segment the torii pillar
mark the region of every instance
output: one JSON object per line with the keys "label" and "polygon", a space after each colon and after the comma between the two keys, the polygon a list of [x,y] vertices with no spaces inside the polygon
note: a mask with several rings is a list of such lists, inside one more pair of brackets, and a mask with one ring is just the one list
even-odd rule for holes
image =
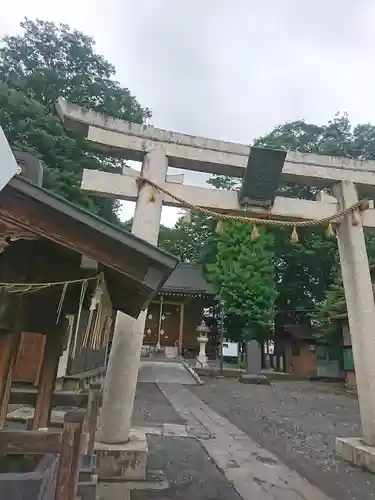
{"label": "torii pillar", "polygon": [[[345,215],[337,228],[338,245],[348,316],[349,326],[351,335],[362,429],[362,438],[336,438],[336,450],[338,454],[348,461],[375,472],[375,332],[375,307],[367,253],[363,228],[361,218],[358,213]],[[345,209],[358,201],[357,189],[352,182],[345,181],[334,187],[333,193],[339,202],[341,211]]]}
{"label": "torii pillar", "polygon": [[[108,366],[103,389],[103,399],[97,439],[100,443],[113,444],[119,444],[126,443],[129,439],[129,435],[139,367],[147,311],[143,311],[136,320],[118,311]],[[159,191],[155,191],[150,185],[145,183],[140,185],[135,210],[132,228],[132,234],[156,246],[158,241],[162,208],[162,200],[163,196]],[[145,154],[142,166],[142,175],[158,184],[163,184],[166,180],[168,161],[163,149],[156,149]]]}

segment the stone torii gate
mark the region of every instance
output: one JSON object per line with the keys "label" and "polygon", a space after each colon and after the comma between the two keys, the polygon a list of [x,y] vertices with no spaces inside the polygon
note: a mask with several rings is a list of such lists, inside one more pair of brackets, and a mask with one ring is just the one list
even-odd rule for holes
{"label": "stone torii gate", "polygon": [[[153,244],[157,245],[162,205],[181,206],[175,197],[211,210],[227,213],[244,213],[237,191],[224,191],[184,185],[181,177],[167,176],[168,166],[207,173],[243,177],[252,148],[246,145],[186,135],[128,122],[83,109],[60,99],[57,103],[57,112],[67,128],[78,130],[100,150],[119,155],[124,159],[142,161],[142,176],[171,193],[173,198],[154,189],[148,182],[137,184],[137,174],[126,168],[121,175],[85,169],[81,188],[96,194],[136,202],[132,231],[137,236]],[[337,227],[337,237],[353,348],[363,435],[363,439],[337,439],[337,450],[346,459],[375,468],[375,308],[363,228],[375,228],[375,210],[371,209],[362,212],[357,211],[344,215]],[[323,219],[341,211],[358,202],[360,196],[375,197],[375,162],[292,152],[288,152],[283,163],[280,181],[311,185],[330,190],[331,196],[321,196],[315,201],[277,197],[271,200],[272,206],[267,208],[258,202],[247,206],[247,215],[285,220]],[[117,445],[128,441],[143,336],[146,311],[136,321],[121,314],[117,321],[107,373],[104,385],[103,403],[98,438],[101,442]]]}

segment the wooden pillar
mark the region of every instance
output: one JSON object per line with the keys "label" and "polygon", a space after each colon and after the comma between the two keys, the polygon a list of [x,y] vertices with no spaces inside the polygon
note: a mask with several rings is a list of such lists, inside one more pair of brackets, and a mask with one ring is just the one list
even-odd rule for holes
{"label": "wooden pillar", "polygon": [[16,300],[15,311],[18,315],[17,319],[13,322],[14,326],[11,331],[4,331],[0,336],[0,428],[3,427],[6,419],[7,411],[11,390],[12,380],[21,338],[21,331],[22,327],[21,323],[22,313],[22,301],[20,297],[12,297],[12,300]]}
{"label": "wooden pillar", "polygon": [[5,332],[0,335],[0,427],[3,427],[4,421],[3,414],[6,413],[9,397],[7,397],[9,392],[8,388],[9,382],[8,382],[11,365],[11,347],[13,339],[13,332]]}
{"label": "wooden pillar", "polygon": [[86,453],[89,457],[93,454],[94,450],[95,440],[97,428],[97,425],[100,407],[102,387],[100,382],[95,382],[90,384],[89,392],[88,397],[88,402],[86,414],[84,427],[84,431],[86,435],[87,442]]}
{"label": "wooden pillar", "polygon": [[182,348],[183,336],[184,318],[184,314],[185,304],[183,301],[180,306],[180,314],[179,333],[179,354],[181,357],[182,353]]}
{"label": "wooden pillar", "polygon": [[156,350],[157,352],[160,351],[161,347],[161,327],[162,323],[163,307],[163,302],[164,300],[163,295],[160,295],[160,303],[159,312],[158,331],[158,338],[156,346]]}
{"label": "wooden pillar", "polygon": [[74,342],[74,337],[75,315],[67,315],[67,330],[64,343],[58,365],[57,378],[65,377],[68,373]]}
{"label": "wooden pillar", "polygon": [[62,321],[47,335],[45,345],[42,367],[40,373],[37,398],[32,427],[33,430],[48,427],[52,408],[52,402],[59,360],[63,344],[65,333],[66,322]]}
{"label": "wooden pillar", "polygon": [[[18,351],[21,339],[21,333],[26,321],[25,299],[15,292],[11,294],[1,289],[0,298],[0,380],[0,428],[3,427],[6,417],[11,388],[13,374],[15,367]],[[30,259],[30,242],[22,241],[18,241],[13,243],[5,249],[1,259],[0,272],[0,281],[5,282],[25,282],[27,278]]]}
{"label": "wooden pillar", "polygon": [[85,415],[84,411],[78,410],[69,412],[64,416],[64,423],[61,441],[61,445],[59,463],[56,483],[55,496],[55,500],[75,500],[77,492],[81,449],[81,441]]}
{"label": "wooden pillar", "polygon": [[9,400],[14,369],[21,337],[21,333],[18,328],[12,332],[8,332],[0,337],[0,413],[0,428],[3,427],[6,419],[8,404]]}

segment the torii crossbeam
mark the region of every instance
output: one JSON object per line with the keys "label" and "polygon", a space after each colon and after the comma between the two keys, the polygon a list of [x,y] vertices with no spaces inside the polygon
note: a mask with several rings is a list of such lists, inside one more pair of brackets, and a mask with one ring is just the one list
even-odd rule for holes
{"label": "torii crossbeam", "polygon": [[[131,160],[143,161],[142,176],[179,198],[208,209],[230,213],[243,213],[243,207],[236,191],[222,191],[185,185],[167,177],[167,168],[171,167],[215,174],[243,177],[251,151],[250,146],[177,133],[124,121],[81,108],[59,99],[56,110],[66,127],[79,131],[100,150]],[[363,228],[375,228],[375,211],[371,209],[361,214],[345,214],[337,229],[338,244],[353,348],[364,443],[375,465],[375,339],[373,332],[375,325],[375,309]],[[280,177],[280,181],[311,185],[330,190],[334,197],[321,197],[319,201],[314,201],[276,197],[270,209],[257,205],[247,206],[247,214],[288,220],[303,219],[321,219],[339,212],[357,203],[360,195],[375,198],[375,162],[291,152],[287,152]],[[115,332],[105,385],[99,439],[108,443],[124,443],[128,438],[144,327],[145,313],[136,321],[120,316]],[[152,189],[146,182],[138,185],[136,176],[128,171],[118,174],[84,170],[82,188],[96,194],[122,199],[136,201],[132,233],[156,245],[159,231],[162,204],[179,206],[176,200]],[[342,444],[363,454],[363,446],[348,440],[339,440],[339,451],[343,449]]]}

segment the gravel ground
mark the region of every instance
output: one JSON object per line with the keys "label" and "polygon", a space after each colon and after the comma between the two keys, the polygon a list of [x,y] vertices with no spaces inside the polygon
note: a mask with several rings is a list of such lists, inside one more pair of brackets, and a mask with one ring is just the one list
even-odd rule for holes
{"label": "gravel ground", "polygon": [[171,486],[166,490],[131,491],[131,500],[242,500],[208,456],[197,440],[186,438],[175,438],[155,436],[148,436],[148,441],[150,453],[149,460],[149,468],[163,471]]}
{"label": "gravel ground", "polygon": [[327,384],[304,382],[275,382],[271,387],[240,384],[235,380],[223,379],[219,380],[205,379],[205,385],[188,388],[214,410],[226,418],[266,449],[275,454],[286,464],[330,496],[335,500],[367,500],[375,498],[375,476],[352,466],[335,456],[334,451],[335,436],[357,436],[361,435],[358,402],[340,390],[335,390]]}
{"label": "gravel ground", "polygon": [[184,424],[184,422],[174,409],[155,383],[138,383],[137,388],[133,413],[133,425],[148,425],[164,423]]}

